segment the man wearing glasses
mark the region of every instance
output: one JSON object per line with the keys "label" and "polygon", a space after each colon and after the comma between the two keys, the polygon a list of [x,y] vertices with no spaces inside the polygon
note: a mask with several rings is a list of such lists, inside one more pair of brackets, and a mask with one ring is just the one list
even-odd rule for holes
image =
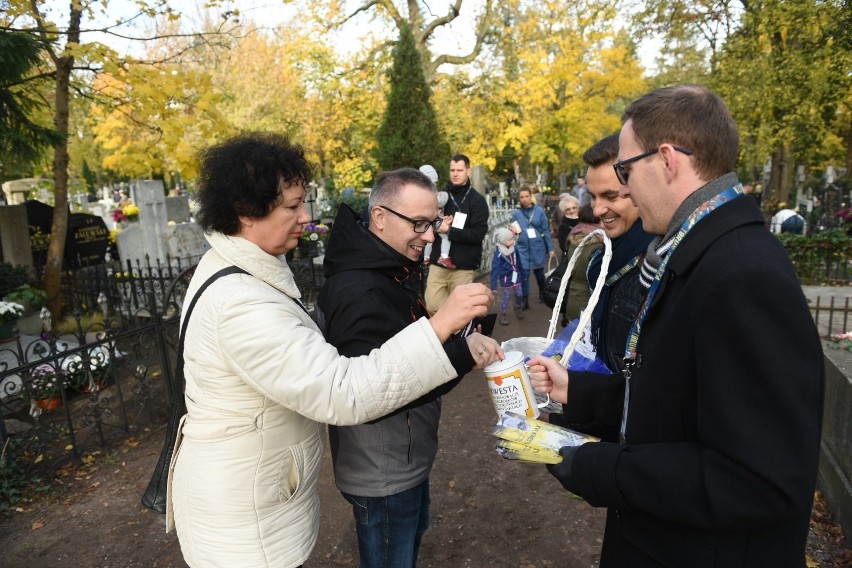
{"label": "man wearing glasses", "polygon": [[[549,468],[564,487],[595,506],[609,507],[600,568],[650,566],[803,567],[819,454],[824,385],[822,348],[793,266],[779,241],[766,228],[755,200],[745,197],[734,170],[738,152],[738,133],[729,110],[718,96],[698,85],[681,85],[653,91],[630,105],[624,113],[615,172],[622,184],[621,193],[637,204],[645,229],[658,235],[648,248],[642,272],[649,293],[629,332],[622,368],[626,386],[618,440],[562,449],[563,462]],[[553,381],[554,386],[567,381],[559,365],[540,359],[531,362],[534,383]]]}
{"label": "man wearing glasses", "polygon": [[[469,158],[461,153],[452,157],[450,164],[450,179],[446,188],[449,198],[444,210],[446,216],[445,222],[436,233],[436,244],[432,248],[425,298],[427,307],[431,313],[437,311],[455,287],[459,285],[473,282],[482,259],[483,241],[488,230],[489,209],[485,199],[470,183],[471,168]],[[449,260],[440,258],[441,242],[444,238],[450,241]]]}
{"label": "man wearing glasses", "polygon": [[[326,283],[318,298],[327,340],[346,356],[366,355],[418,318],[429,317],[419,292],[422,288],[422,253],[426,244],[433,241],[441,221],[435,189],[428,177],[416,169],[407,168],[379,174],[370,196],[368,228],[361,224],[356,213],[343,204],[334,223],[324,263]],[[337,487],[354,509],[361,567],[409,567],[415,564],[421,540],[429,524],[429,475],[437,450],[441,395],[452,389],[466,372],[494,361],[503,354],[497,342],[476,332],[464,338],[456,336],[443,345],[459,377],[391,414],[372,423],[356,426],[328,428]],[[454,293],[463,293],[464,285]]]}

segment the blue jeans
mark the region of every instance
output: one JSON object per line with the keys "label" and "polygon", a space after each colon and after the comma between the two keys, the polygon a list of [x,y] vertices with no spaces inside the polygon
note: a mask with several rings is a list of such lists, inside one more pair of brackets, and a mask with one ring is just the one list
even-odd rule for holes
{"label": "blue jeans", "polygon": [[360,560],[360,568],[402,568],[415,567],[421,540],[428,527],[430,502],[429,479],[406,491],[385,497],[365,497],[342,493],[343,497],[352,505],[356,523]]}

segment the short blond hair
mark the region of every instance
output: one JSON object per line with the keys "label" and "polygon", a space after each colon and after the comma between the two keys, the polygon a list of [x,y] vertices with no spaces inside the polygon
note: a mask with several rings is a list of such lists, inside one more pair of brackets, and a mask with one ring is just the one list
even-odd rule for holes
{"label": "short blond hair", "polygon": [[569,194],[565,194],[560,197],[559,204],[559,210],[564,214],[565,210],[569,203],[576,205],[579,210],[580,204],[578,199],[574,196]]}

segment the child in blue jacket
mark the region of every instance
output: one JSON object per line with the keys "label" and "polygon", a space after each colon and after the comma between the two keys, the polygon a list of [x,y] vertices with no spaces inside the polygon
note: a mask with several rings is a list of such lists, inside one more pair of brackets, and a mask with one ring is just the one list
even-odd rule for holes
{"label": "child in blue jacket", "polygon": [[500,303],[500,324],[508,326],[507,312],[510,294],[514,295],[515,299],[514,310],[518,319],[523,319],[523,297],[520,279],[520,268],[515,247],[515,234],[508,229],[502,228],[497,230],[495,235],[497,242],[491,267],[491,279],[490,286],[495,295],[499,286],[502,291]]}

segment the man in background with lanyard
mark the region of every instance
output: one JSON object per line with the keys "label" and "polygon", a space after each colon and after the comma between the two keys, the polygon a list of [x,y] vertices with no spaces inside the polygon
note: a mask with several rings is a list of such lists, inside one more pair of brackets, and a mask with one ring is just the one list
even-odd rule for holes
{"label": "man in background with lanyard", "polygon": [[[473,188],[470,183],[471,170],[469,157],[458,153],[452,158],[450,166],[450,178],[447,188],[449,199],[444,208],[444,221],[439,230],[432,248],[425,296],[426,306],[430,313],[435,313],[456,286],[473,282],[482,259],[483,241],[488,230],[489,209],[484,197]],[[444,238],[450,241],[449,262],[440,258],[441,242]]]}
{"label": "man in background with lanyard", "polygon": [[[649,293],[628,335],[623,368],[625,387],[619,442],[602,442],[562,448],[563,462],[547,467],[566,489],[586,499],[591,506],[609,507],[600,567],[677,566],[803,567],[818,462],[824,390],[822,346],[792,264],[777,238],[767,231],[755,201],[745,197],[734,170],[740,141],[732,116],[721,99],[701,85],[680,85],[652,91],[626,108],[619,140],[619,160],[613,167],[622,184],[621,193],[635,202],[646,230],[659,236],[650,243],[640,276]],[[556,362],[539,357],[530,362],[533,385],[571,393],[566,371]]]}

